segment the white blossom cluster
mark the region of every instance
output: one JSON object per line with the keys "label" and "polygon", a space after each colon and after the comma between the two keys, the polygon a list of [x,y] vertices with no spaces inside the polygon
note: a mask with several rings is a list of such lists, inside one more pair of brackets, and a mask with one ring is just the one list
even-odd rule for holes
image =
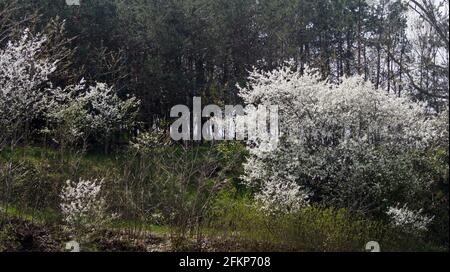
{"label": "white blossom cluster", "polygon": [[49,77],[57,68],[57,61],[52,62],[48,59],[41,56],[40,55],[43,44],[47,41],[46,37],[42,35],[37,35],[33,36],[28,29],[25,29],[20,39],[16,41],[9,41],[4,49],[0,49],[0,123],[4,129],[8,128],[7,124],[15,122],[26,122],[48,108],[47,97],[48,88],[52,86],[48,84]]}
{"label": "white blossom cluster", "polygon": [[303,188],[298,185],[297,183],[288,181],[284,182],[279,182],[272,180],[268,180],[262,184],[261,191],[256,194],[256,200],[260,203],[262,210],[268,213],[272,214],[283,213],[281,214],[295,212],[308,205],[308,195]]}
{"label": "white blossom cluster", "polygon": [[54,104],[53,110],[49,112],[48,117],[58,125],[69,125],[70,138],[74,140],[91,135],[95,135],[99,138],[106,137],[117,131],[124,130],[131,128],[134,124],[139,102],[136,98],[132,97],[124,100],[117,95],[114,89],[103,83],[97,83],[93,86],[86,86],[83,79],[79,84],[65,88],[64,90],[59,89],[56,102]]}
{"label": "white blossom cluster", "polygon": [[130,146],[133,150],[144,153],[149,153],[153,151],[157,147],[166,146],[170,144],[170,138],[167,137],[166,132],[162,129],[156,126],[154,126],[151,130],[140,133],[130,142]]}
{"label": "white blossom cluster", "polygon": [[89,117],[92,128],[97,131],[109,133],[114,129],[123,128],[127,128],[134,120],[129,113],[136,113],[134,111],[139,103],[136,98],[133,97],[126,100],[119,98],[114,89],[103,83],[98,83],[94,86],[90,86],[88,91],[79,98],[83,103],[88,104],[91,110],[89,113]]}
{"label": "white blossom cluster", "polygon": [[[246,163],[244,180],[250,185],[260,188],[262,192],[269,191],[272,196],[276,190],[281,195],[297,195],[298,187],[278,185],[295,183],[305,190],[300,199],[306,194],[334,202],[339,205],[364,212],[374,209],[397,188],[404,187],[410,192],[427,186],[426,181],[408,177],[398,178],[399,169],[409,173],[412,162],[407,155],[408,150],[426,148],[436,136],[436,128],[430,116],[426,114],[425,105],[413,102],[405,98],[388,94],[380,90],[375,90],[372,85],[358,76],[344,79],[341,85],[333,85],[320,80],[308,70],[303,75],[293,67],[292,62],[279,69],[268,72],[255,71],[251,73],[248,85],[240,90],[240,95],[247,105],[263,106],[278,105],[279,109],[280,140],[276,149],[265,147],[268,142],[263,139],[249,142],[250,157]],[[294,188],[292,193],[285,193],[289,188]]]}
{"label": "white blossom cluster", "polygon": [[434,217],[430,217],[423,214],[423,208],[418,211],[409,210],[406,204],[402,207],[389,207],[387,214],[390,218],[394,226],[400,228],[405,231],[409,232],[426,231],[429,224],[433,221]]}
{"label": "white blossom cluster", "polygon": [[75,182],[68,180],[62,190],[60,194],[61,201],[60,206],[63,216],[64,222],[71,228],[76,230],[79,229],[85,229],[90,230],[107,222],[110,218],[106,212],[106,203],[104,198],[102,195],[102,187],[104,183],[104,180],[85,180],[81,179],[77,182]]}

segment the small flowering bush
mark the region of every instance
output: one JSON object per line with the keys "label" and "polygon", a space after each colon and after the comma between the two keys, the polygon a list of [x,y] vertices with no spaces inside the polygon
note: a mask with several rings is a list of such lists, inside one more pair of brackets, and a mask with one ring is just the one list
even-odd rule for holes
{"label": "small flowering bush", "polygon": [[139,133],[130,143],[130,148],[135,151],[140,153],[147,154],[155,151],[156,148],[164,147],[169,145],[171,141],[166,132],[162,129],[158,127],[154,127],[152,130]]}
{"label": "small flowering bush", "polygon": [[256,194],[256,199],[259,203],[264,211],[270,213],[274,214],[281,213],[290,213],[295,212],[299,210],[303,207],[307,206],[308,202],[308,195],[303,188],[296,183],[287,181],[285,182],[277,182],[270,180],[261,184],[261,191]]}
{"label": "small flowering bush", "polygon": [[104,226],[115,216],[107,214],[107,207],[104,196],[102,194],[102,188],[104,184],[104,180],[85,180],[81,179],[77,182],[67,181],[60,194],[61,201],[60,206],[63,215],[63,219],[70,231],[73,231],[77,239],[86,239],[86,236]]}
{"label": "small flowering bush", "polygon": [[403,230],[403,231],[410,232],[414,233],[427,231],[428,225],[433,221],[434,217],[430,217],[423,214],[423,208],[418,211],[414,211],[409,209],[406,204],[402,207],[389,207],[387,214],[390,218],[393,225]]}
{"label": "small flowering bush", "polygon": [[77,100],[84,105],[84,107],[88,109],[86,119],[91,129],[99,135],[105,134],[110,135],[115,132],[125,129],[131,128],[134,124],[135,119],[139,102],[136,98],[133,97],[123,100],[119,97],[113,88],[103,83],[97,83],[93,86],[89,86],[87,92],[77,97]]}
{"label": "small flowering bush", "polygon": [[61,133],[59,138],[63,139],[69,143],[74,143],[80,140],[86,141],[90,135],[102,142],[107,142],[112,134],[121,131],[126,131],[134,127],[137,113],[139,106],[139,101],[133,97],[122,99],[118,96],[114,89],[103,83],[97,83],[93,86],[87,86],[83,79],[79,84],[62,89],[58,89],[58,95],[55,96],[53,109],[48,113],[48,117],[54,124],[56,131],[59,127]]}

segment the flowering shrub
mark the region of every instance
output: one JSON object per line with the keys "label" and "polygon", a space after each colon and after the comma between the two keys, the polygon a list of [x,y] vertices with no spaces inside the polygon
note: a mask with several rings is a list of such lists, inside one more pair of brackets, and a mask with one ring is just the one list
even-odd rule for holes
{"label": "flowering shrub", "polygon": [[449,138],[449,107],[447,103],[447,107],[438,114],[434,121],[434,126],[437,128],[436,131],[437,134],[435,138],[435,145],[443,147],[447,152],[448,154]]}
{"label": "flowering shrub", "polygon": [[102,187],[104,183],[104,180],[85,180],[81,179],[77,182],[67,181],[61,192],[60,197],[61,201],[60,206],[63,215],[63,219],[71,231],[75,231],[77,238],[84,237],[91,232],[108,223],[112,218],[112,216],[107,214],[107,208],[105,200],[102,194]]}
{"label": "flowering shrub", "polygon": [[[436,136],[436,128],[424,105],[374,89],[371,84],[358,77],[347,78],[339,85],[332,85],[320,80],[308,71],[303,75],[292,67],[292,62],[279,69],[269,72],[252,71],[247,87],[240,88],[240,95],[248,105],[262,106],[279,105],[280,140],[276,149],[267,147],[268,142],[263,139],[253,139],[248,145],[250,156],[245,165],[244,179],[246,183],[272,195],[280,195],[279,199],[290,203],[293,195],[300,195],[301,201],[307,195],[311,198],[365,213],[378,210],[384,202],[402,199],[412,199],[415,193],[428,189],[429,181],[414,173],[414,162],[421,159],[412,156],[413,151],[426,149]],[[293,189],[293,193],[286,193],[286,187]]]}
{"label": "flowering shrub", "polygon": [[433,221],[434,217],[429,217],[423,214],[423,208],[418,211],[409,210],[406,204],[402,207],[389,207],[387,214],[390,218],[393,225],[407,232],[419,232],[426,231],[429,224]]}
{"label": "flowering shrub", "polygon": [[40,56],[41,50],[43,45],[46,41],[46,37],[42,35],[37,35],[33,36],[28,29],[25,29],[20,39],[16,41],[9,41],[4,49],[0,49],[0,125],[4,134],[8,129],[11,133],[31,121],[35,117],[42,112],[48,107],[47,98],[48,87],[52,86],[48,84],[49,77],[57,68],[57,61],[52,62],[48,59]]}
{"label": "flowering shrub", "polygon": [[133,97],[125,100],[120,99],[113,88],[103,83],[96,83],[95,86],[89,86],[88,91],[77,98],[85,107],[89,109],[86,119],[89,121],[90,128],[100,135],[104,133],[108,135],[121,129],[127,129],[133,127],[139,103],[137,99]]}
{"label": "flowering shrub", "polygon": [[62,132],[65,133],[66,142],[75,142],[80,139],[86,140],[88,136],[94,136],[98,139],[105,141],[114,133],[119,131],[128,130],[134,126],[139,103],[137,99],[133,97],[123,100],[119,97],[113,88],[103,83],[95,83],[95,86],[86,86],[83,79],[79,84],[67,87],[63,90],[59,88],[57,93],[54,97],[55,105],[52,110],[47,115],[55,124],[55,128],[62,128]]}
{"label": "flowering shrub", "polygon": [[256,194],[256,199],[260,204],[262,209],[266,212],[275,214],[280,213],[290,213],[295,212],[299,210],[303,207],[307,206],[308,202],[308,195],[303,188],[298,185],[297,183],[288,181],[284,182],[278,182],[270,180],[262,184],[261,191]]}
{"label": "flowering shrub", "polygon": [[138,100],[133,97],[125,99],[121,99],[113,88],[103,83],[96,83],[92,86],[87,86],[84,80],[75,85],[64,87],[55,87],[48,79],[57,69],[58,60],[51,62],[49,58],[41,56],[42,51],[47,39],[44,35],[38,34],[33,36],[27,28],[18,41],[10,41],[4,49],[0,49],[0,124],[2,128],[2,134],[13,133],[20,135],[19,131],[29,132],[30,122],[36,118],[46,118],[52,126],[41,130],[59,135],[58,142],[72,143],[93,135],[108,142],[110,135],[119,131],[130,129],[134,124],[139,104]]}
{"label": "flowering shrub", "polygon": [[170,144],[170,139],[167,134],[164,130],[160,128],[155,126],[152,130],[143,132],[138,134],[130,143],[131,149],[140,153],[147,154],[155,150],[155,148],[167,146]]}

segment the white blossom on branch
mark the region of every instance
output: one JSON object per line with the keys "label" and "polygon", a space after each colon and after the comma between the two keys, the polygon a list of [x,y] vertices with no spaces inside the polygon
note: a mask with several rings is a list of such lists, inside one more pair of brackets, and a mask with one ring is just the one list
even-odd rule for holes
{"label": "white blossom on branch", "polygon": [[267,148],[264,144],[264,139],[254,139],[247,145],[251,156],[246,163],[244,179],[246,183],[263,191],[268,184],[273,188],[283,188],[278,183],[296,183],[312,197],[361,212],[368,212],[378,209],[386,199],[392,201],[391,196],[410,198],[419,190],[427,190],[429,182],[413,172],[414,161],[410,153],[424,150],[432,144],[437,134],[437,128],[425,105],[378,90],[358,76],[345,79],[338,86],[321,81],[308,70],[303,74],[296,70],[293,63],[289,63],[279,69],[267,72],[255,71],[251,73],[248,85],[240,89],[240,95],[247,105],[261,106],[277,105],[279,110],[280,139],[276,149]]}
{"label": "white blossom on branch", "polygon": [[402,207],[390,207],[386,213],[390,218],[393,225],[407,232],[420,232],[428,230],[428,225],[433,221],[434,217],[430,217],[423,214],[423,209],[418,211],[414,211],[409,209],[406,204]]}

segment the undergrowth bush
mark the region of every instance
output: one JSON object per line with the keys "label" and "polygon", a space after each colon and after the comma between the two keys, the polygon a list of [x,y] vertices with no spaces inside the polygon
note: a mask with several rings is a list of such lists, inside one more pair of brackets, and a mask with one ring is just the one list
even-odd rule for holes
{"label": "undergrowth bush", "polygon": [[399,231],[383,221],[371,219],[356,215],[345,209],[315,205],[307,206],[293,213],[264,213],[249,195],[238,195],[232,191],[223,191],[217,199],[211,214],[211,227],[215,236],[227,241],[228,243],[220,243],[221,250],[234,251],[246,250],[257,251],[318,251],[322,252],[365,251],[365,245],[370,241],[376,241],[381,245],[382,251],[409,251],[440,250],[439,248],[425,242],[420,237]]}

